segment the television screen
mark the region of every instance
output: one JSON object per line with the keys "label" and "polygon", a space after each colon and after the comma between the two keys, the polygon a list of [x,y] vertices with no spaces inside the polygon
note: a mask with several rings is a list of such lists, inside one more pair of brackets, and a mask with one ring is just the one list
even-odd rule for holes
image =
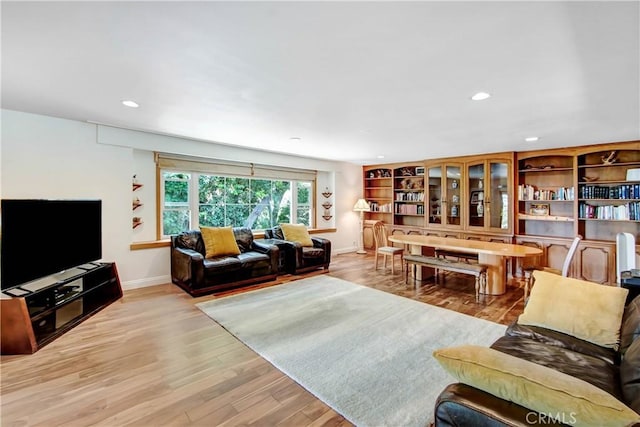
{"label": "television screen", "polygon": [[1,288],[5,289],[66,270],[102,258],[101,219],[102,215],[101,200],[81,200],[3,199],[1,203],[0,266]]}

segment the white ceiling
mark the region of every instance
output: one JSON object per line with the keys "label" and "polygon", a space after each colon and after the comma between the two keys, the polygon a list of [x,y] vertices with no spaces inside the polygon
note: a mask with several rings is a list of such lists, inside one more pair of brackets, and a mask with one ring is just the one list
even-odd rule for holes
{"label": "white ceiling", "polygon": [[[2,108],[313,157],[369,164],[503,151],[546,148],[640,139],[640,2],[612,2],[268,2],[2,2]],[[471,94],[487,90],[493,97],[483,102],[470,101]],[[137,110],[121,106],[122,99],[133,99],[141,105]],[[538,143],[524,143],[525,136],[540,136]]]}

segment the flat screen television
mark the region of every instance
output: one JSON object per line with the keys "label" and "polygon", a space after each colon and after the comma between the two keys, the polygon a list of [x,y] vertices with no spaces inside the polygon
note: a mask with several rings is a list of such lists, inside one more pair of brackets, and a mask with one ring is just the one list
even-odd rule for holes
{"label": "flat screen television", "polygon": [[56,200],[34,199],[2,199],[0,209],[1,226],[0,243],[0,265],[1,289],[5,289],[91,262],[102,258],[102,200]]}

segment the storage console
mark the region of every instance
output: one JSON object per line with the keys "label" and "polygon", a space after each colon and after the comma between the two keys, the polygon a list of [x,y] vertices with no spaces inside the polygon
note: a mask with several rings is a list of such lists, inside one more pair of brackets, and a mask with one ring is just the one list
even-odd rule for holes
{"label": "storage console", "polygon": [[122,291],[115,263],[92,262],[68,270],[62,273],[3,290],[0,301],[1,354],[26,354],[33,353],[105,307],[122,297]]}

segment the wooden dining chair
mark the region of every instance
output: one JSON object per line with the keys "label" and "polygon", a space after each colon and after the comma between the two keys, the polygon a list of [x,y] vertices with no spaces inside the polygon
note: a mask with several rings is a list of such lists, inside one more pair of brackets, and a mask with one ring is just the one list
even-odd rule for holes
{"label": "wooden dining chair", "polygon": [[395,274],[394,264],[395,266],[395,257],[399,255],[401,266],[401,272],[404,268],[404,260],[403,262],[404,249],[390,245],[387,239],[387,231],[384,222],[378,221],[373,226],[373,232],[375,247],[375,269],[378,270],[378,261],[379,255],[384,255],[384,269],[387,265],[387,257],[391,255],[391,266],[392,274]]}
{"label": "wooden dining chair", "polygon": [[579,244],[583,237],[579,235],[574,238],[574,239],[567,253],[561,270],[560,270],[545,266],[530,266],[523,269],[525,278],[524,302],[527,302],[528,297],[530,290],[533,285],[533,278],[532,274],[534,270],[540,270],[560,275],[564,277],[568,277],[569,269],[573,258],[577,250]]}

